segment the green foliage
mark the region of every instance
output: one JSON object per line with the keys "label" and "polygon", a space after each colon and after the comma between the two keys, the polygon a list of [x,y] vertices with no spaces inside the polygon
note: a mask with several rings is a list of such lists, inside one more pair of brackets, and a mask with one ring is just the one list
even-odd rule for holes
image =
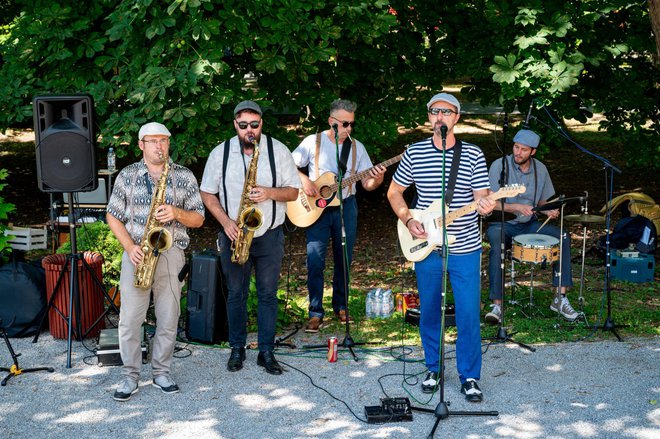
{"label": "green foliage", "polygon": [[[76,246],[78,251],[92,251],[100,253],[104,257],[103,267],[104,279],[105,283],[118,288],[121,269],[121,261],[123,253],[123,248],[112,232],[107,224],[99,221],[84,226],[76,229]],[[71,252],[71,242],[69,241],[60,246],[55,253],[67,254]]]}
{"label": "green foliage", "polygon": [[[426,121],[424,102],[452,77],[468,80],[464,95],[483,104],[500,103],[510,112],[517,105],[523,113],[533,98],[541,99],[558,117],[587,121],[587,106],[608,116],[602,125],[624,144],[634,142],[634,158],[658,165],[660,138],[658,70],[653,67],[654,50],[647,8],[626,0],[581,1],[501,0],[475,0],[454,2],[318,0],[265,0],[258,3],[236,0],[170,0],[164,4],[150,0],[99,0],[81,9],[76,1],[12,2],[13,22],[0,31],[0,128],[32,123],[31,97],[38,94],[86,92],[93,96],[102,147],[115,146],[119,158],[139,153],[134,137],[140,125],[149,120],[163,121],[173,133],[173,158],[186,164],[205,157],[216,144],[234,134],[231,122],[234,104],[249,97],[264,104],[267,131],[293,148],[301,135],[325,127],[329,103],[338,96],[357,101],[360,124],[356,134],[374,156],[397,139],[397,126],[413,127]],[[276,125],[281,115],[301,121],[296,132]]]}
{"label": "green foliage", "polygon": [[[4,232],[7,228],[6,224],[3,224],[2,221],[8,219],[8,214],[15,210],[15,205],[11,203],[5,202],[4,196],[0,195],[0,259],[3,258],[4,253],[6,253],[10,248],[8,244],[7,244],[11,236],[5,236]],[[4,181],[8,176],[8,171],[5,169],[0,169],[0,182]],[[0,183],[0,192],[6,187],[6,183]]]}

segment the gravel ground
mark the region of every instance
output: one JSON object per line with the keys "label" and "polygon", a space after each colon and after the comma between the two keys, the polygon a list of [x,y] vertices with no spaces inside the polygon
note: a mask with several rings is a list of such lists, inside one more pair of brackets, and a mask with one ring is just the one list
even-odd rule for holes
{"label": "gravel ground", "polygon": [[[433,414],[413,411],[413,422],[365,424],[364,406],[379,405],[381,397],[410,397],[413,406],[434,409],[441,398],[423,394],[413,375],[424,372],[419,345],[406,348],[406,362],[399,360],[401,350],[356,349],[359,361],[353,361],[348,351],[341,348],[338,363],[328,363],[324,351],[281,348],[276,354],[287,370],[282,376],[270,376],[256,365],[257,352],[249,349],[244,369],[232,374],[225,370],[229,350],[181,343],[172,374],[182,389],[179,394],[165,395],[151,385],[150,365],[144,366],[139,391],[128,402],[118,403],[111,398],[120,376],[119,367],[98,367],[95,356],[79,342],[73,342],[72,368],[66,369],[67,341],[54,339],[45,332],[34,345],[31,338],[11,340],[21,367],[53,366],[55,373],[38,372],[12,377],[6,387],[0,387],[0,422],[3,438],[310,438],[426,438],[436,419]],[[446,438],[660,438],[660,337],[631,340],[537,345],[534,354],[509,343],[485,346],[481,385],[485,398],[481,404],[469,404],[460,393],[452,345],[448,345],[445,397],[452,411],[499,411],[499,416],[451,416],[440,421],[435,437]],[[11,366],[11,359],[4,345],[0,343],[0,365]],[[412,375],[404,381],[403,373]]]}

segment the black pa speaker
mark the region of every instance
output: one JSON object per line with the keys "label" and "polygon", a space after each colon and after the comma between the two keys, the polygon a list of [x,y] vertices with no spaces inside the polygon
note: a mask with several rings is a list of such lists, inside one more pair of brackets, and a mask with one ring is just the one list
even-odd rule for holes
{"label": "black pa speaker", "polygon": [[98,184],[95,154],[96,137],[94,132],[93,109],[93,98],[88,95],[52,95],[34,97],[33,102],[34,124],[38,181],[39,189],[44,192],[84,192],[96,190]]}
{"label": "black pa speaker", "polygon": [[190,260],[189,285],[187,300],[187,312],[186,335],[189,340],[203,343],[216,344],[223,341],[228,341],[228,328],[226,304],[227,300],[227,293],[226,284],[222,272],[219,252],[206,250],[198,253],[193,253]]}

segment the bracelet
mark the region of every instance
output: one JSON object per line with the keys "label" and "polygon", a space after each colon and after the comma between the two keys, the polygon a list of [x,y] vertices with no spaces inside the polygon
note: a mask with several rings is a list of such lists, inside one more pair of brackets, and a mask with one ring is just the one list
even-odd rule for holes
{"label": "bracelet", "polygon": [[411,217],[407,220],[406,220],[405,224],[406,228],[408,227],[408,223],[415,218]]}

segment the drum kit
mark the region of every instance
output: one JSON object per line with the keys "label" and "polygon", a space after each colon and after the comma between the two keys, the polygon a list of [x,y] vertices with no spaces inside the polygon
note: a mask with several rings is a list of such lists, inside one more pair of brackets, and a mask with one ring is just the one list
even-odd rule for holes
{"label": "drum kit", "polygon": [[[515,298],[515,277],[514,262],[531,264],[530,277],[530,293],[528,307],[530,315],[533,311],[534,306],[533,297],[533,285],[534,267],[539,266],[544,269],[547,264],[558,262],[561,267],[561,241],[555,237],[536,233],[524,234],[513,236],[511,252],[511,284],[513,288],[511,303],[516,303]],[[582,229],[581,273],[580,277],[579,304],[580,315],[577,319],[583,319],[587,322],[583,311],[584,299],[583,295],[587,229],[592,224],[605,223],[605,217],[589,214],[587,201],[588,195],[585,191],[585,197],[560,198],[533,209],[535,211],[545,211],[559,208],[561,212],[560,217],[560,236],[563,236],[563,220],[581,224]],[[563,209],[566,204],[573,201],[581,201],[581,214],[563,216]],[[556,290],[558,295],[560,287]],[[561,277],[561,272],[556,274]],[[537,231],[541,230],[545,223]]]}

